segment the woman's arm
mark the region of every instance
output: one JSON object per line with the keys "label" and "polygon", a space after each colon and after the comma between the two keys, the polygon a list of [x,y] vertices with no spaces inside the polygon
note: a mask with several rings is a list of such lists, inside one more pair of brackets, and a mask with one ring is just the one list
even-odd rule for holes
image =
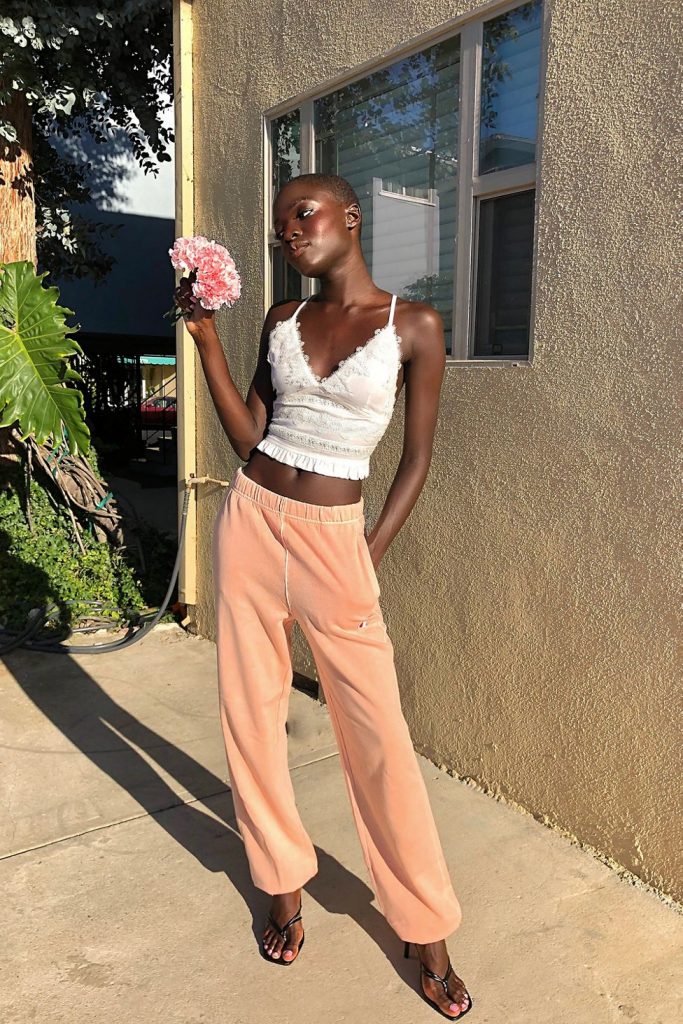
{"label": "woman's arm", "polygon": [[198,301],[194,303],[186,279],[176,291],[176,302],[186,311],[185,322],[198,350],[207,383],[218,417],[234,451],[243,461],[247,461],[252,450],[264,435],[272,414],[274,396],[269,363],[267,357],[269,335],[277,319],[273,307],[268,311],[262,330],[256,368],[245,402],[234,384],[216,328],[214,312],[205,310]]}
{"label": "woman's arm", "polygon": [[407,519],[420,494],[429,471],[432,455],[433,441],[437,423],[441,389],[446,363],[443,324],[440,314],[433,307],[416,303],[414,308],[404,313],[400,333],[408,344],[409,356],[404,364],[405,416],[403,451],[399,465],[381,513],[367,540],[373,563],[377,569],[383,556]]}

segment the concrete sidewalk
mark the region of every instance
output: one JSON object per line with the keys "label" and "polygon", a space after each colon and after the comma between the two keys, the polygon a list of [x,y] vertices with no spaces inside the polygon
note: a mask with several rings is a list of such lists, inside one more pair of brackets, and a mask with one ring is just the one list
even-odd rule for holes
{"label": "concrete sidewalk", "polygon": [[[218,720],[214,645],[169,626],[119,654],[68,657],[15,651],[0,669],[3,799],[0,875],[3,983],[0,988],[0,1019],[7,1024],[106,1024],[339,1024],[426,1024],[444,1019],[419,999],[417,961],[402,959],[402,945],[377,909],[364,866],[326,710],[306,694],[292,691],[289,722],[291,765],[299,809],[318,851],[319,873],[305,888],[303,908],[307,940],[300,959],[287,972],[265,962],[256,949],[269,897],[253,888],[234,817]],[[448,943],[454,967],[470,989],[474,1004],[467,1024],[613,1024],[672,1024],[683,1017],[680,981],[683,917],[649,892],[626,883],[605,865],[527,816],[484,795],[420,759],[464,920]]]}

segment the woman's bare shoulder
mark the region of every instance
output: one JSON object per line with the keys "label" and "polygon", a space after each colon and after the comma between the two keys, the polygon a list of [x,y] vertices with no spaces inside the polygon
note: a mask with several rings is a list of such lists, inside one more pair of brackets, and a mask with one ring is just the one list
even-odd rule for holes
{"label": "woman's bare shoulder", "polygon": [[284,299],[271,305],[266,315],[264,322],[264,332],[269,333],[281,322],[288,319],[293,315],[301,300],[291,299]]}
{"label": "woman's bare shoulder", "polygon": [[444,349],[444,335],[443,318],[437,309],[426,302],[403,299],[399,297],[396,304],[395,313],[395,323],[397,331],[402,339],[402,348],[404,352],[404,361],[410,360],[422,349]]}

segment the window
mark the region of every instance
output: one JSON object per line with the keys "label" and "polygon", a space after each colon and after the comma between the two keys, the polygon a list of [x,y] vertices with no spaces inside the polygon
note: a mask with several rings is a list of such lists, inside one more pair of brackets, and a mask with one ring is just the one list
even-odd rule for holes
{"label": "window", "polygon": [[313,95],[267,119],[271,194],[267,205],[271,300],[302,298],[314,291],[318,282],[304,278],[286,264],[272,228],[272,201],[278,189],[290,178],[309,171],[338,174],[349,180],[358,194],[363,216],[361,246],[375,284],[408,299],[424,301],[438,309],[443,319],[447,355],[456,360],[501,361],[528,359],[530,343],[538,106],[541,63],[542,0],[531,0],[490,18],[464,21],[459,31],[383,65],[323,95]]}
{"label": "window", "polygon": [[[271,175],[271,193],[269,219],[272,219],[272,202],[279,189],[289,180],[301,173],[300,116],[298,108],[274,120],[270,123]],[[302,278],[295,268],[289,266],[282,256],[281,248],[279,244],[270,246],[270,259],[273,301],[289,298],[302,297]]]}

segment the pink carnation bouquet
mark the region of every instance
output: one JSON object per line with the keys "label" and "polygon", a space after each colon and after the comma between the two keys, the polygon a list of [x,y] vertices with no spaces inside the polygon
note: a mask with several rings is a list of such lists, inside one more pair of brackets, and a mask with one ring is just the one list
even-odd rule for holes
{"label": "pink carnation bouquet", "polygon": [[[169,253],[174,270],[189,271],[189,280],[194,301],[199,301],[205,310],[218,310],[224,305],[231,307],[239,299],[241,292],[241,280],[232,257],[225,247],[202,236],[177,238]],[[165,315],[175,323],[185,313],[176,303]]]}

